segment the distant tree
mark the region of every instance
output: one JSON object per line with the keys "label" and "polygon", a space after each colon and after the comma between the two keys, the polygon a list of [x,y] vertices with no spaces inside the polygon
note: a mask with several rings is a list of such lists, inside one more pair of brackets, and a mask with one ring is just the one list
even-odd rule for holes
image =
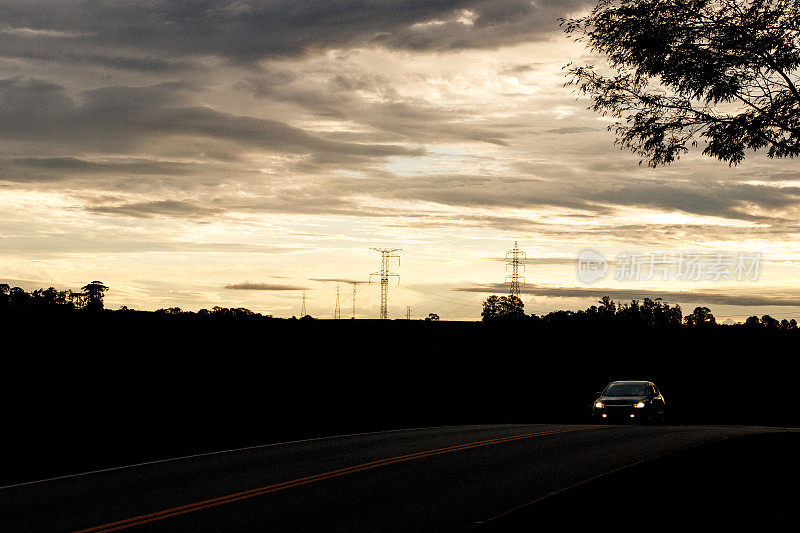
{"label": "distant tree", "polygon": [[21,309],[25,308],[29,303],[32,297],[25,290],[19,287],[12,287],[9,291],[9,302],[12,308]]}
{"label": "distant tree", "polygon": [[435,313],[431,313],[426,317],[425,321],[439,321],[440,319],[439,315]]}
{"label": "distant tree", "polygon": [[653,300],[649,298],[644,298],[640,306],[634,299],[631,303],[631,308],[638,309],[638,317],[639,321],[650,327],[656,327],[679,326],[682,322],[682,311],[679,305],[672,307],[660,298]]}
{"label": "distant tree", "polygon": [[660,298],[656,299],[655,301],[649,298],[644,298],[640,307],[640,313],[642,321],[649,326],[663,325],[665,321],[663,306],[665,305]]}
{"label": "distant tree", "polygon": [[581,18],[562,21],[568,34],[606,59],[607,69],[595,65],[567,66],[571,82],[592,99],[594,110],[623,120],[610,127],[616,134],[618,143],[644,158],[650,166],[667,165],[701,142],[704,154],[732,164],[740,164],[748,150],[766,149],[768,157],[795,157],[800,153],[800,0],[599,0],[593,11]]}
{"label": "distant tree", "polygon": [[75,309],[85,309],[87,302],[87,298],[85,293],[81,292],[75,292],[67,289],[66,294],[67,299]]}
{"label": "distant tree", "polygon": [[769,329],[777,329],[780,325],[779,321],[775,319],[769,315],[762,315],[761,322],[763,326]]}
{"label": "distant tree", "polygon": [[708,307],[696,307],[692,313],[692,314],[686,316],[684,320],[686,325],[704,327],[712,326],[716,325],[716,320]]}
{"label": "distant tree", "polygon": [[794,318],[789,320],[789,324],[788,329],[795,330],[793,329],[797,329],[797,322]]}
{"label": "distant tree", "polygon": [[74,306],[73,302],[69,299],[67,291],[59,291],[53,287],[45,289],[37,289],[30,294],[30,304],[38,308],[72,310]]}
{"label": "distant tree", "polygon": [[499,297],[494,295],[488,298],[483,304],[482,320],[486,322],[501,320],[517,320],[525,318],[524,309],[524,304],[520,298],[512,295]]}
{"label": "distant tree", "polygon": [[604,324],[615,322],[638,327],[677,327],[683,323],[683,314],[680,305],[671,306],[660,298],[652,299],[645,297],[641,303],[637,300],[632,300],[628,303],[616,303],[608,296],[604,296],[599,301],[600,306],[592,305],[584,311],[561,310],[550,312],[542,318],[542,322],[550,324],[556,324],[599,321]]}
{"label": "distant tree", "polygon": [[170,308],[166,308],[158,309],[155,313],[166,315],[180,315],[183,311],[178,307],[172,307]]}
{"label": "distant tree", "polygon": [[[245,308],[235,308],[230,310],[233,318],[246,318],[260,316],[259,314]],[[313,318],[309,315],[305,315],[309,318]]]}
{"label": "distant tree", "polygon": [[10,307],[9,299],[10,295],[10,286],[6,284],[0,284],[0,311],[7,309]]}
{"label": "distant tree", "polygon": [[754,315],[747,318],[744,324],[747,327],[753,328],[757,328],[762,327],[762,323],[758,317]]}
{"label": "distant tree", "polygon": [[499,313],[500,306],[499,301],[499,297],[495,295],[491,295],[483,303],[483,309],[481,315],[484,322],[494,320],[498,317]]}
{"label": "distant tree", "polygon": [[102,311],[104,307],[103,299],[105,293],[109,288],[99,281],[92,281],[92,282],[83,287],[82,288],[86,300],[85,303],[85,309],[94,312]]}
{"label": "distant tree", "polygon": [[617,309],[615,302],[608,296],[603,296],[599,302],[600,306],[597,308],[599,316],[609,318],[615,316]]}
{"label": "distant tree", "polygon": [[639,315],[638,311],[639,305],[638,301],[633,299],[630,304],[622,303],[617,304],[616,309],[617,314],[621,316],[626,314],[626,312],[631,312],[628,310],[632,309],[634,315]]}
{"label": "distant tree", "polygon": [[517,320],[525,318],[524,308],[524,304],[522,300],[516,296],[512,295],[499,298],[501,307],[500,312],[500,319],[506,319]]}
{"label": "distant tree", "polygon": [[570,310],[556,310],[558,311],[553,311],[542,317],[542,323],[549,325],[554,325],[567,324],[573,322],[577,318],[577,314]]}
{"label": "distant tree", "polygon": [[[248,309],[244,308],[225,308],[216,306],[212,308],[210,315],[215,318],[236,319],[255,317],[262,316],[259,314],[255,313]],[[312,319],[313,317],[306,315],[305,317],[301,317],[301,319]],[[201,309],[201,316],[204,316]]]}
{"label": "distant tree", "polygon": [[786,319],[782,319],[780,323],[780,329],[784,331],[790,329],[790,324],[788,320]]}
{"label": "distant tree", "polygon": [[645,322],[644,318],[642,315],[642,310],[637,300],[631,300],[631,304],[620,304],[617,308],[616,318],[633,323],[640,323]]}
{"label": "distant tree", "polygon": [[683,317],[682,312],[682,308],[677,303],[675,306],[671,307],[665,304],[666,308],[664,312],[665,316],[666,325],[677,326],[681,325]]}

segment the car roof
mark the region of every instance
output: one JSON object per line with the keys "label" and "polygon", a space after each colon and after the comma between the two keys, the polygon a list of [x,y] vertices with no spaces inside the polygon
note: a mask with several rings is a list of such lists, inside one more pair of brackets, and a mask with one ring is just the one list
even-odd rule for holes
{"label": "car roof", "polygon": [[625,380],[621,381],[615,381],[611,382],[611,384],[620,383],[643,384],[651,384],[653,383],[649,381],[631,380]]}

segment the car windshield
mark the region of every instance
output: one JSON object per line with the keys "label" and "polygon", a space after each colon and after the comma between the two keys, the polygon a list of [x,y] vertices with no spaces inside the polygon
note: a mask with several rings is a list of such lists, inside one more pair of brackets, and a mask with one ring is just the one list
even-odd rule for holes
{"label": "car windshield", "polygon": [[608,386],[604,392],[604,396],[642,396],[647,394],[648,389],[648,385],[644,383],[613,383]]}

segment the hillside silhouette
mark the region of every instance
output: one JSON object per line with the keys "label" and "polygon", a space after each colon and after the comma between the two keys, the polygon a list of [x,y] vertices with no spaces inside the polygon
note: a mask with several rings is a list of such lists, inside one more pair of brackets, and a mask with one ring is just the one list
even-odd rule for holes
{"label": "hillside silhouette", "polygon": [[80,305],[45,290],[28,293],[2,289],[0,319],[4,332],[2,401],[6,408],[6,452],[1,470],[6,483],[192,453],[342,433],[457,424],[558,422],[585,423],[596,392],[615,379],[642,379],[656,381],[669,406],[667,423],[800,425],[794,402],[798,331],[792,323],[758,319],[739,326],[714,325],[704,311],[702,323],[677,318],[676,307],[657,302],[619,305],[607,299],[584,312],[559,311],[540,317],[527,316],[483,322],[453,322],[442,320],[297,320],[268,317],[242,309],[215,308],[207,312],[106,310]]}
{"label": "hillside silhouette", "polygon": [[[525,322],[527,327],[581,327],[614,324],[637,328],[692,326],[706,327],[718,325],[710,309],[706,307],[697,307],[685,317],[679,305],[671,306],[660,298],[653,299],[633,300],[628,303],[619,303],[606,296],[585,310],[556,310],[542,316],[525,314],[523,301],[515,296],[499,296],[493,295],[484,300],[481,318],[483,322]],[[228,308],[216,306],[211,309],[201,309],[196,312],[183,310],[178,307],[164,308],[152,312],[136,311],[125,306],[113,311],[104,309],[104,293],[110,289],[99,281],[93,281],[82,288],[82,292],[59,290],[53,287],[26,292],[23,288],[0,284],[0,313],[7,315],[29,315],[57,313],[85,312],[124,313],[153,314],[163,317],[179,318],[183,320],[201,319],[244,320],[274,319],[273,315],[263,315],[245,308]],[[778,329],[788,331],[797,329],[797,321],[793,319],[778,320],[768,315],[752,315],[744,323],[730,324],[735,327]],[[440,321],[439,314],[431,313],[425,320]],[[300,319],[314,319],[309,314]]]}

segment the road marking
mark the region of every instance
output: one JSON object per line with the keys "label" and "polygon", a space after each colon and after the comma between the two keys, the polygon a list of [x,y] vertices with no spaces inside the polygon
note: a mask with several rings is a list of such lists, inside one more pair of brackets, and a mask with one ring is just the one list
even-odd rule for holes
{"label": "road marking", "polygon": [[105,533],[124,529],[204,509],[316,482],[358,472],[364,471],[402,462],[496,444],[533,438],[543,436],[563,434],[578,431],[597,429],[609,429],[602,426],[587,426],[577,428],[554,430],[491,439],[429,450],[373,461],[301,478],[223,496],[117,521],[75,531],[74,533]]}
{"label": "road marking", "polygon": [[467,429],[479,426],[461,425],[449,425],[445,426],[435,426],[408,428],[402,428],[336,435],[324,436],[265,444],[221,450],[155,460],[76,473],[0,486],[0,490],[11,489],[23,486],[43,483],[121,470],[172,462],[201,457],[205,457],[265,448],[272,448],[292,444],[296,444],[327,440],[339,439],[351,437],[406,432],[451,428],[462,428]]}

